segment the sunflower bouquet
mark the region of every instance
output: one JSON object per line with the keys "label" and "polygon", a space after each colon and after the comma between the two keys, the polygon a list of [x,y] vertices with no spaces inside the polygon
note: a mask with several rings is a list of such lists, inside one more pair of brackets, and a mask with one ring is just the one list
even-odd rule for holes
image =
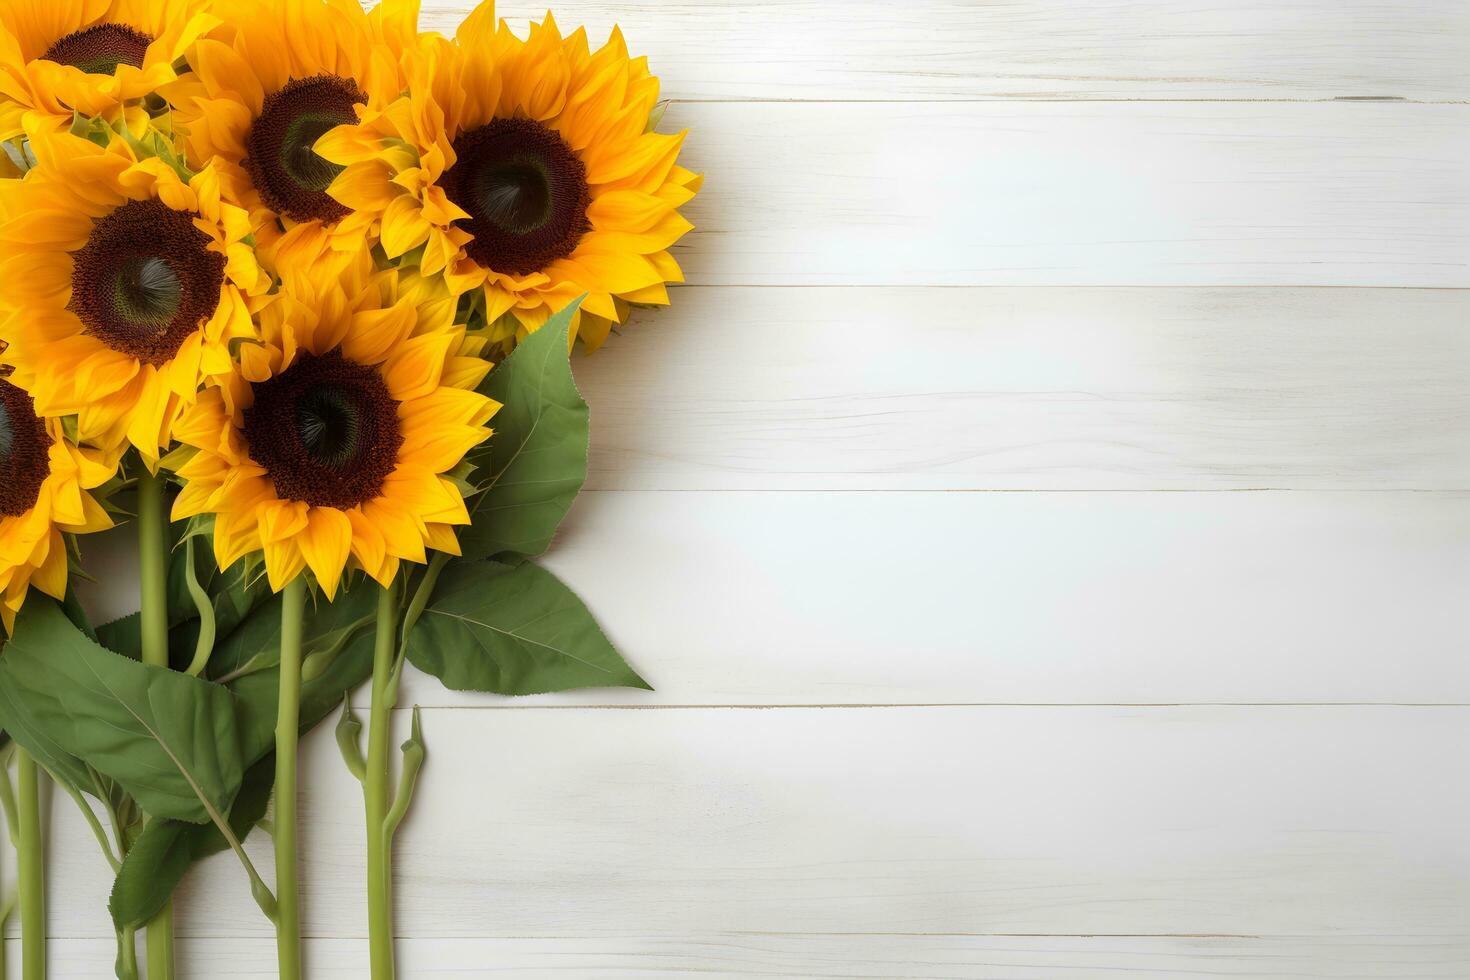
{"label": "sunflower bouquet", "polygon": [[[681,272],[668,249],[692,228],[679,212],[701,179],[677,163],[684,135],[659,134],[659,82],[617,33],[594,51],[582,29],[565,35],[549,14],[521,35],[481,4],[450,38],[418,30],[417,0],[388,0],[366,12],[353,0],[3,0],[0,6],[0,313],[0,724],[6,758],[0,792],[16,853],[16,894],[25,980],[46,975],[41,787],[47,779],[78,804],[116,878],[108,909],[118,937],[117,977],[141,977],[135,933],[145,931],[147,977],[171,978],[173,890],[194,861],[228,849],[277,936],[281,977],[302,977],[296,816],[298,739],[337,710],[342,759],[363,786],[366,904],[373,980],[393,977],[392,848],[426,754],[418,712],[396,758],[389,724],[409,665],[456,689],[515,695],[591,686],[643,686],[574,594],[531,559],[545,551],[587,474],[588,410],[571,379],[570,350],[596,350],[636,307],[664,305]],[[95,624],[77,595],[88,534],[129,533],[135,541],[139,613]],[[257,869],[243,843],[254,830],[271,835],[275,871]],[[348,696],[368,685],[366,725]]]}

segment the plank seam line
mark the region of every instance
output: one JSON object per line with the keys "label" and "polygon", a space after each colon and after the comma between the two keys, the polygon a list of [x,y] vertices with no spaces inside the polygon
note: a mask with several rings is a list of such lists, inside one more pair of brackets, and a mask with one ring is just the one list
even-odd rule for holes
{"label": "plank seam line", "polygon": [[826,710],[957,709],[1016,708],[1033,709],[1131,709],[1186,710],[1205,708],[1292,709],[1368,708],[1414,709],[1470,709],[1470,702],[1307,701],[1287,702],[1213,701],[1181,702],[921,702],[853,703],[743,704],[702,703],[698,704],[578,704],[538,705],[498,704],[397,706],[393,710],[402,714],[417,711],[597,711]]}
{"label": "plank seam line", "polygon": [[[1358,290],[1425,292],[1470,293],[1470,286],[1375,285],[1306,283],[1297,284],[1263,283],[1217,284],[1159,284],[1155,285],[1131,283],[1111,284],[1079,283],[1036,284],[956,283],[778,283],[715,283],[687,282],[675,285],[675,290],[832,290],[851,291],[874,290],[892,291],[905,290],[1003,290],[1016,291],[1097,290],[1120,291],[1171,291],[1186,292],[1252,290],[1337,291]],[[680,251],[682,247],[676,245],[673,250]]]}
{"label": "plank seam line", "polygon": [[[1320,283],[1310,282],[1288,283],[1216,282],[1184,283],[1117,283],[1105,284],[1081,282],[1031,283],[980,282],[966,283],[879,282],[851,283],[820,281],[793,283],[779,283],[755,281],[735,282],[688,282],[676,285],[675,289],[743,289],[758,290],[788,289],[811,290],[815,289],[890,290],[920,289],[933,290],[949,289],[1032,290],[1187,290],[1191,291],[1266,290],[1384,290],[1462,292],[1470,291],[1470,285],[1398,285],[1386,283]],[[688,246],[674,246],[677,256],[688,260]]]}
{"label": "plank seam line", "polygon": [[[398,940],[498,942],[616,942],[630,940],[666,940],[698,942],[702,939],[736,936],[767,937],[852,937],[1023,939],[1215,939],[1248,941],[1307,940],[1393,940],[1405,942],[1432,940],[1470,942],[1470,934],[1364,933],[1327,932],[1321,933],[1104,933],[910,932],[789,932],[724,930],[713,932],[653,934],[639,932],[613,933],[587,936],[546,934],[510,936],[475,934],[399,934]],[[177,939],[274,943],[274,937],[267,933],[255,934],[178,932]],[[83,942],[115,942],[115,935],[60,934],[48,933],[48,940]],[[303,939],[316,940],[366,942],[366,935],[304,932]],[[2,937],[8,942],[20,942],[19,932]]]}
{"label": "plank seam line", "polygon": [[[1463,496],[1470,492],[1470,487],[1420,488],[1354,488],[1344,487],[1323,489],[1294,487],[1156,488],[924,488],[880,487],[858,488],[828,487],[755,488],[747,487],[588,487],[581,493],[632,494],[703,493],[732,494],[893,494],[913,495],[930,494],[1087,494],[1091,495],[1122,494],[1277,494],[1438,495]],[[859,475],[863,474],[835,474],[774,471],[768,474],[751,474],[779,478],[802,476]]]}
{"label": "plank seam line", "polygon": [[672,106],[729,105],[994,105],[1038,103],[1061,104],[1146,104],[1187,105],[1192,104],[1259,105],[1380,104],[1436,106],[1462,106],[1470,104],[1470,99],[1416,99],[1394,96],[1336,96],[1309,98],[1201,98],[1117,97],[1075,98],[1055,96],[994,95],[951,98],[928,98],[878,99],[743,97],[711,98],[676,98],[667,100]]}

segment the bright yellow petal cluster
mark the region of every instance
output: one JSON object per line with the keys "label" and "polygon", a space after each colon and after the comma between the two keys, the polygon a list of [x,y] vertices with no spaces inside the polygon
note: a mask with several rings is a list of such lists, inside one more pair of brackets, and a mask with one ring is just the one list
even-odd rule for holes
{"label": "bright yellow petal cluster", "polygon": [[[391,582],[402,561],[424,562],[426,548],[459,554],[453,527],[470,523],[461,488],[452,476],[468,451],[491,435],[486,424],[499,405],[474,390],[490,368],[478,343],[454,322],[455,302],[439,289],[393,269],[375,270],[370,261],[356,261],[341,273],[318,265],[286,275],[281,299],[261,317],[261,345],[244,347],[240,373],[226,386],[206,391],[176,428],[176,434],[189,448],[176,472],[186,482],[173,510],[175,519],[213,513],[216,555],[222,569],[255,552],[262,552],[272,588],[279,589],[308,568],[330,599],[347,567],[359,567],[384,585]],[[246,421],[267,384],[308,366],[313,360],[334,355],[374,373],[390,400],[399,442],[379,488],[365,499],[325,506],[279,492],[290,476],[256,461],[267,454],[251,444]]]}
{"label": "bright yellow petal cluster", "polygon": [[9,139],[28,131],[52,131],[69,125],[75,114],[116,122],[125,109],[177,78],[176,65],[192,43],[218,23],[208,12],[210,0],[6,0],[0,7],[0,139]]}
{"label": "bright yellow petal cluster", "polygon": [[[224,199],[217,170],[207,167],[186,181],[159,157],[139,157],[128,141],[117,135],[105,146],[66,132],[32,139],[39,163],[23,180],[0,182],[0,336],[8,345],[0,362],[13,368],[13,381],[33,395],[41,415],[77,417],[79,439],[111,450],[128,441],[151,461],[169,443],[173,424],[204,382],[232,372],[231,343],[255,336],[250,314],[269,302],[270,281],[256,261],[246,211]],[[169,356],[147,358],[105,337],[84,320],[74,287],[78,258],[101,222],[131,202],[156,201],[171,212],[181,212],[199,235],[199,248],[220,257],[218,281],[202,283],[206,313]]]}
{"label": "bright yellow petal cluster", "polygon": [[[407,95],[385,108],[365,112],[359,125],[336,129],[316,144],[318,153],[346,168],[329,192],[354,212],[338,226],[344,238],[378,237],[389,258],[415,257],[426,274],[443,276],[454,293],[482,292],[486,322],[500,324],[508,342],[540,326],[555,312],[585,294],[576,328],[588,349],[596,349],[633,306],[667,304],[666,284],[683,281],[669,248],[693,227],[676,210],[694,197],[702,178],[676,163],[685,136],[653,133],[648,125],[658,103],[659,85],[642,58],[632,59],[617,29],[604,47],[591,52],[583,29],[564,38],[550,15],[523,40],[515,36],[487,1],[466,19],[454,42],[425,43],[412,69]],[[582,200],[554,202],[576,211],[574,225],[563,246],[518,256],[512,238],[492,251],[475,246],[474,227],[517,187],[491,189],[502,196],[486,203],[477,197],[493,174],[456,172],[456,167],[493,166],[463,153],[476,132],[498,120],[522,120],[553,135],[577,164],[567,180],[581,183]]]}
{"label": "bright yellow petal cluster", "polygon": [[[316,213],[272,187],[276,175],[262,171],[278,166],[264,150],[273,125],[288,128],[303,116],[322,131],[354,119],[353,106],[380,107],[396,99],[407,85],[407,70],[402,63],[419,45],[417,0],[387,0],[367,14],[355,0],[254,0],[248,3],[222,4],[215,9],[222,24],[189,51],[190,72],[161,90],[173,108],[172,119],[191,164],[197,167],[212,163],[249,211],[264,260],[274,268],[322,260],[327,234],[340,214]],[[347,254],[363,247],[359,241],[348,243]],[[334,100],[333,92],[347,93]]]}
{"label": "bright yellow petal cluster", "polygon": [[404,561],[425,562],[427,548],[458,554],[455,528],[468,523],[465,455],[486,439],[497,404],[476,391],[495,359],[580,297],[572,335],[594,350],[635,306],[665,304],[682,274],[669,249],[693,227],[678,211],[697,193],[702,178],[677,163],[685,136],[655,133],[660,84],[617,32],[595,51],[582,30],[564,37],[550,15],[520,38],[484,2],[451,39],[418,31],[418,0],[386,0],[366,13],[355,0],[2,0],[0,10],[0,387],[0,450],[11,453],[11,415],[29,420],[24,491],[0,496],[0,578],[7,626],[31,585],[59,597],[66,586],[67,536],[111,526],[99,499],[130,447],[151,470],[163,463],[183,482],[174,517],[211,516],[220,567],[260,554],[273,588],[309,573],[329,597],[352,568],[388,584]]}
{"label": "bright yellow petal cluster", "polygon": [[[31,585],[60,600],[65,596],[68,576],[68,550],[62,533],[81,534],[108,529],[114,522],[90,492],[111,480],[117,468],[117,455],[80,447],[68,439],[58,419],[36,419],[26,396],[7,381],[0,378],[0,431],[6,437],[0,441],[0,459],[5,465],[8,484],[4,495],[10,505],[0,510],[0,620],[8,634]],[[38,428],[39,442],[23,459],[15,458],[25,452],[18,445],[27,438],[26,427]],[[27,499],[17,501],[8,499],[18,491],[26,494]]]}

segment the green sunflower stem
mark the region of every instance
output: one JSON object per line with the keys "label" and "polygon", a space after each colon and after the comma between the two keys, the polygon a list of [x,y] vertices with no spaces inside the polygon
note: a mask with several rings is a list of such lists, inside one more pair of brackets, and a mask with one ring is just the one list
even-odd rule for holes
{"label": "green sunflower stem", "polygon": [[135,932],[131,927],[117,932],[118,952],[115,964],[115,974],[122,980],[138,980],[138,966],[136,954]]}
{"label": "green sunflower stem", "polygon": [[43,980],[46,976],[46,911],[44,893],[44,842],[42,838],[39,800],[40,774],[36,761],[27,752],[17,749],[18,815],[17,845],[18,857],[17,874],[22,936],[22,980]]}
{"label": "green sunflower stem", "polygon": [[297,769],[300,703],[302,680],[302,640],[306,593],[304,580],[299,575],[283,590],[280,643],[279,698],[275,740],[276,753],[275,806],[273,822],[276,869],[276,918],[279,980],[301,980],[301,934],[297,855]]}
{"label": "green sunflower stem", "polygon": [[394,678],[395,636],[398,607],[394,587],[381,588],[378,598],[377,622],[364,789],[366,823],[370,970],[371,980],[392,980],[395,972],[391,879],[391,840],[388,826],[389,804],[391,715],[396,697]]}
{"label": "green sunflower stem", "polygon": [[[169,664],[167,598],[167,562],[168,546],[167,505],[164,492],[166,479],[162,474],[145,471],[138,480],[137,520],[139,549],[141,649],[143,663],[167,668]],[[171,899],[145,927],[149,980],[171,980],[175,976],[172,903]]]}

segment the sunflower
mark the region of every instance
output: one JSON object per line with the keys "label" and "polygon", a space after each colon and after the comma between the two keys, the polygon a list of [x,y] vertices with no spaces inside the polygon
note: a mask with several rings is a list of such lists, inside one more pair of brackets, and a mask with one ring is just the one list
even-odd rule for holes
{"label": "sunflower", "polygon": [[267,302],[270,283],[254,259],[245,211],[223,200],[217,172],[207,167],[187,182],[158,157],[138,158],[123,139],[115,138],[105,147],[66,132],[32,141],[40,162],[23,180],[0,181],[0,339],[9,344],[0,361],[13,367],[16,382],[32,393],[43,416],[77,416],[78,436],[83,442],[109,448],[128,440],[152,463],[169,440],[171,426],[207,378],[231,372],[230,342],[253,336],[251,311]]}
{"label": "sunflower", "polygon": [[6,0],[0,7],[0,139],[9,139],[26,131],[26,116],[35,114],[39,129],[54,129],[70,123],[75,113],[115,121],[119,111],[175,79],[175,64],[190,44],[218,23],[207,11],[209,0]]}
{"label": "sunflower", "polygon": [[108,482],[116,471],[117,455],[83,448],[68,440],[58,419],[37,416],[31,397],[6,379],[0,378],[0,466],[7,477],[0,484],[0,619],[8,633],[31,585],[60,600],[66,593],[69,553],[62,533],[79,534],[109,529],[114,523],[90,492]]}
{"label": "sunflower", "polygon": [[358,124],[332,130],[317,145],[317,153],[345,168],[327,191],[352,212],[338,227],[349,238],[377,235],[390,259],[423,249],[419,261],[426,274],[442,274],[455,292],[483,292],[485,321],[506,323],[508,341],[537,328],[557,311],[585,294],[574,328],[588,349],[596,349],[634,304],[667,304],[666,284],[683,278],[668,249],[692,227],[676,210],[694,196],[701,178],[676,163],[685,134],[665,135],[649,131],[660,88],[643,59],[631,59],[617,29],[603,48],[591,53],[583,29],[564,39],[550,15],[522,40],[496,19],[488,1],[467,17],[454,42],[426,42],[414,62],[408,94],[381,110],[365,112]]}
{"label": "sunflower", "polygon": [[[324,232],[347,214],[347,209],[324,192],[340,169],[313,153],[315,139],[340,124],[356,122],[358,107],[385,105],[400,95],[406,81],[399,61],[418,44],[417,0],[388,0],[367,14],[356,0],[263,0],[217,7],[224,22],[218,32],[198,41],[187,56],[193,71],[163,90],[174,108],[172,119],[192,163],[199,167],[212,160],[250,211],[265,256],[277,266],[320,257],[329,238]],[[305,249],[294,259],[285,253]]]}
{"label": "sunflower", "polygon": [[365,252],[342,271],[319,265],[287,274],[280,299],[261,318],[261,345],[242,347],[239,373],[223,386],[205,391],[174,431],[186,447],[172,463],[184,484],[173,511],[175,520],[212,512],[216,555],[221,568],[261,551],[270,583],[278,591],[308,568],[329,599],[351,563],[385,585],[392,581],[402,561],[424,562],[427,548],[459,554],[454,526],[470,523],[457,474],[466,453],[490,435],[486,424],[499,405],[474,390],[491,367],[454,317],[456,303],[397,270],[377,271]]}

